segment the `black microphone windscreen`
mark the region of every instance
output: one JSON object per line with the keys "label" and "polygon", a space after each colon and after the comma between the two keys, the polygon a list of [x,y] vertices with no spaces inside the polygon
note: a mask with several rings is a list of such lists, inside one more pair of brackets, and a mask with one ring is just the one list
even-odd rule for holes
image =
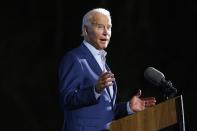
{"label": "black microphone windscreen", "polygon": [[144,72],[144,76],[146,80],[147,80],[151,83],[157,86],[160,86],[161,82],[162,79],[166,79],[165,78],[164,74],[152,67],[148,67]]}

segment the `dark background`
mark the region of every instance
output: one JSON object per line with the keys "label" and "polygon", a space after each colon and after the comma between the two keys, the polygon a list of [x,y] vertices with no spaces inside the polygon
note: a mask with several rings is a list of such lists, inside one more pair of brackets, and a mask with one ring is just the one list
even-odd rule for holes
{"label": "dark background", "polygon": [[1,20],[0,29],[1,33],[0,46],[0,93],[1,99],[0,103],[1,115],[0,114],[1,122],[0,130],[11,131],[11,130],[30,131],[59,131],[61,127],[63,116],[59,106],[58,95],[58,78],[57,73],[60,60],[64,53],[80,44],[82,40],[81,33],[81,23],[83,15],[92,8],[99,7],[103,7],[111,11],[113,25],[111,42],[107,50],[108,53],[107,58],[109,64],[117,80],[119,93],[118,101],[126,101],[138,88],[142,89],[142,97],[151,96],[155,96],[159,104],[162,100],[162,96],[161,89],[152,85],[144,80],[143,73],[148,66],[152,66],[164,73],[167,80],[171,80],[174,86],[178,91],[178,95],[183,95],[186,127],[186,131],[195,131],[196,111],[196,99],[194,98],[196,85],[196,38],[196,20],[197,6],[195,0],[127,0],[123,1],[101,0],[91,0],[81,1],[75,0],[71,1],[61,0],[27,0],[11,1],[9,0],[0,2],[0,12]]}

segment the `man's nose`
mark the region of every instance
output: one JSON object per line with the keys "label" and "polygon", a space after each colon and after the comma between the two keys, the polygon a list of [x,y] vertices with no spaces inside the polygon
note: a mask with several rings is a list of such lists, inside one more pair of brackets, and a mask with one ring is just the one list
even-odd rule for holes
{"label": "man's nose", "polygon": [[105,27],[103,31],[103,34],[106,35],[110,35],[110,30]]}

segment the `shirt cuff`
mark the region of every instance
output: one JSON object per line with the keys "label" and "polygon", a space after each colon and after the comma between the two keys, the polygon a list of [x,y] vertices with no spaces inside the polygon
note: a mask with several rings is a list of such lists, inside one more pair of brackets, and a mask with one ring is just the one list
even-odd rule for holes
{"label": "shirt cuff", "polygon": [[132,109],[130,107],[129,102],[127,102],[127,109],[128,115],[130,115],[134,113]]}
{"label": "shirt cuff", "polygon": [[96,92],[95,87],[94,90],[95,98],[98,99],[99,98],[101,94]]}

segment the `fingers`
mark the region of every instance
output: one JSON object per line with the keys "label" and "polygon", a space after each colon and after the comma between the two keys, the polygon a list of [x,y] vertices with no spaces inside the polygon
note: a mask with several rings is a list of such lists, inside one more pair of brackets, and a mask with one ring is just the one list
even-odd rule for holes
{"label": "fingers", "polygon": [[156,103],[156,101],[154,97],[150,97],[146,98],[143,98],[143,101],[145,101],[145,106],[148,107],[154,106]]}
{"label": "fingers", "polygon": [[103,74],[102,74],[100,78],[100,82],[103,87],[109,86],[113,85],[113,81],[115,81],[114,74],[110,73],[111,72],[107,72]]}
{"label": "fingers", "polygon": [[151,107],[155,105],[156,103],[156,101],[145,101],[145,107]]}
{"label": "fingers", "polygon": [[140,98],[145,101],[148,100],[155,100],[155,97],[148,97],[144,98]]}
{"label": "fingers", "polygon": [[113,81],[115,81],[114,74],[110,72],[106,72],[102,74],[99,79],[96,86],[96,90],[99,94],[102,90],[103,92],[103,89],[109,86],[112,86],[113,85]]}
{"label": "fingers", "polygon": [[153,102],[145,102],[145,107],[151,107],[155,105],[155,103]]}

